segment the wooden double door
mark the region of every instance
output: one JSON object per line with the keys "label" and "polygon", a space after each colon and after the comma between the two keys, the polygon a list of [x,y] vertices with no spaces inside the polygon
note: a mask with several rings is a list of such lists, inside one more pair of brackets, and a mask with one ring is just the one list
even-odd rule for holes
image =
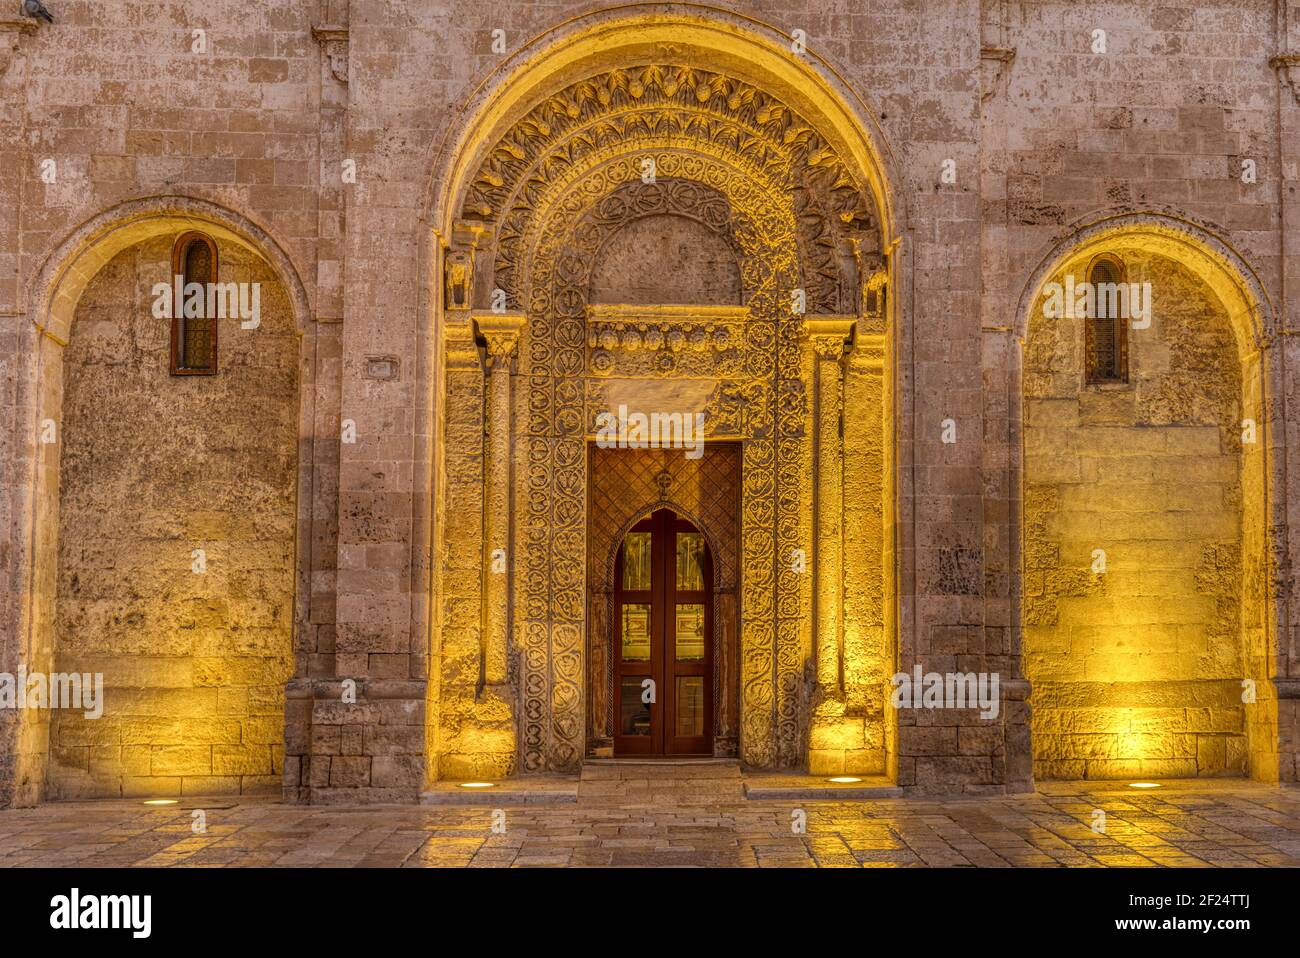
{"label": "wooden double door", "polygon": [[712,753],[713,659],[712,557],[705,536],[691,523],[665,507],[637,524],[625,536],[616,560],[611,646],[614,651],[615,755],[708,755]]}

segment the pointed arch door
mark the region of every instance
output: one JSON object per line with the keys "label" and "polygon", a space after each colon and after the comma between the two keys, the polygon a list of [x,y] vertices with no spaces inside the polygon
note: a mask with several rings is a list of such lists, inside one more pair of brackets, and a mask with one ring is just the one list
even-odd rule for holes
{"label": "pointed arch door", "polygon": [[712,755],[713,678],[712,557],[705,537],[693,524],[669,509],[662,509],[637,524],[626,535],[617,555],[610,643],[614,651],[615,755]]}

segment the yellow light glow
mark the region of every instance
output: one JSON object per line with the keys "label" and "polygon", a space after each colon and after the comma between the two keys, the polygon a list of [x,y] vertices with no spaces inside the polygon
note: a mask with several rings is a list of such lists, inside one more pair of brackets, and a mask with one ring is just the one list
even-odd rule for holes
{"label": "yellow light glow", "polygon": [[1160,783],[1146,782],[1136,782],[1130,783],[1129,787],[1144,789],[1152,789],[1161,787]]}
{"label": "yellow light glow", "polygon": [[148,805],[172,805],[177,804],[177,800],[171,799],[154,799],[144,801],[143,804]]}
{"label": "yellow light glow", "polygon": [[466,788],[489,788],[494,787],[495,783],[485,782],[466,782],[459,784],[459,787]]}
{"label": "yellow light glow", "polygon": [[851,776],[838,776],[827,779],[831,782],[839,784],[849,784],[861,782],[862,778]]}

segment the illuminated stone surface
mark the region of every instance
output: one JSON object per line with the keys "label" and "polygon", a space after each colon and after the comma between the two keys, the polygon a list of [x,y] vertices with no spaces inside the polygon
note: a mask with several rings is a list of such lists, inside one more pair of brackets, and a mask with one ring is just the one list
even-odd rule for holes
{"label": "illuminated stone surface", "polygon": [[[152,809],[133,802],[62,803],[0,815],[0,866],[301,866],[469,867],[638,865],[774,867],[1071,866],[1187,867],[1261,865],[1300,866],[1300,795],[1290,790],[1227,782],[1173,783],[1146,794],[1113,785],[1054,784],[1034,795],[973,801],[889,800],[866,802],[748,802],[713,786],[693,790],[680,781],[665,780],[615,796],[584,793],[576,805],[506,808],[505,834],[492,833],[492,806],[319,809],[252,800]],[[191,833],[192,809],[207,807],[207,835]],[[799,807],[807,811],[807,834],[791,834],[791,811]],[[1107,834],[1093,832],[1094,809],[1107,812]]]}
{"label": "illuminated stone surface", "polygon": [[[712,594],[719,621],[713,751],[760,770],[882,776],[911,795],[1007,796],[1053,778],[1223,776],[1300,781],[1300,591],[1293,587],[1300,487],[1294,285],[1300,260],[1289,160],[1297,152],[1296,43],[1259,4],[972,4],[942,10],[891,0],[841,14],[807,6],[482,2],[208,1],[199,20],[150,0],[60,0],[57,25],[20,32],[0,17],[0,217],[0,672],[102,668],[109,696],[103,720],[0,710],[0,805],[79,797],[281,791],[286,802],[411,802],[444,781],[576,772],[611,736],[603,570],[622,522],[675,497],[732,562]],[[144,292],[186,230],[209,233],[234,277],[264,281],[266,322],[257,337],[223,331],[218,380],[173,379]],[[1104,251],[1156,286],[1154,326],[1130,337],[1131,390],[1085,387],[1078,324],[1043,324],[1043,287]],[[736,444],[729,475],[704,482],[679,462],[590,470],[594,417],[620,404],[706,412],[708,439]],[[999,711],[892,709],[889,676],[912,669],[999,675]],[[199,582],[184,575],[185,557],[206,542],[213,572]],[[1094,548],[1108,552],[1105,579],[1087,569]]]}

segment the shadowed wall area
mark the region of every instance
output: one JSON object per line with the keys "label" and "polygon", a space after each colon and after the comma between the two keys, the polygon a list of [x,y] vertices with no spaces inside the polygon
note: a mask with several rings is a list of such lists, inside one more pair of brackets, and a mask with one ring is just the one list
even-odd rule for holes
{"label": "shadowed wall area", "polygon": [[152,286],[169,278],[173,236],[158,236],[118,253],[89,284],[79,302],[64,360],[63,447],[61,459],[55,669],[104,674],[104,716],[90,721],[79,711],[56,711],[52,724],[49,797],[233,793],[279,789],[282,768],[285,682],[292,670],[293,574],[297,451],[297,342],[289,301],[269,266],[236,244],[219,242],[220,282],[260,283],[260,326],[243,330],[238,318],[220,320],[218,373],[214,376],[172,376],[169,368],[170,320],[154,318]]}

